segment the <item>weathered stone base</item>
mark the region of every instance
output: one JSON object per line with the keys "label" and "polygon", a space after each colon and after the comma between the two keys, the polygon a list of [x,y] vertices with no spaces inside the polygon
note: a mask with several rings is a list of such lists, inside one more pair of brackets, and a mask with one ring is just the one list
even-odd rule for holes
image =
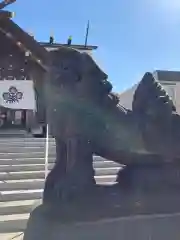
{"label": "weathered stone base", "polygon": [[180,211],[180,186],[178,166],[167,166],[149,167],[134,167],[130,169],[132,175],[131,180],[131,185],[125,185],[122,188],[120,183],[113,186],[97,186],[93,188],[88,192],[69,202],[61,202],[51,205],[42,205],[35,209],[31,216],[25,233],[24,240],[37,240],[41,239],[45,240],[53,239],[51,240],[61,239],[66,240],[76,239],[74,240],[94,239],[101,240],[113,238],[113,239],[142,240],[147,239],[164,240],[168,239],[179,240],[180,232],[179,228],[180,224],[180,215],[176,214]]}
{"label": "weathered stone base", "polygon": [[[25,235],[24,240],[40,240],[38,239],[47,240],[93,240],[111,240],[109,239],[118,240],[151,240],[149,239],[158,240],[179,240],[180,230],[179,231],[180,219],[180,215],[174,215],[169,215],[143,216],[138,216],[133,218],[127,217],[123,218],[109,219],[110,220],[74,225],[61,225],[57,223],[53,223],[49,220],[45,219],[39,220],[41,223],[38,222],[38,218],[36,224],[34,221],[34,227],[32,232],[28,231]],[[41,224],[42,228],[38,229]]]}
{"label": "weathered stone base", "polygon": [[[122,195],[118,191],[113,191],[109,189],[105,190],[101,189],[96,199],[92,198],[85,202],[74,203],[52,206],[42,205],[34,210],[30,217],[27,228],[25,233],[24,240],[37,240],[41,239],[46,240],[57,240],[61,239],[66,240],[76,240],[92,239],[103,240],[112,238],[117,240],[122,239],[132,240],[136,239],[141,240],[147,239],[152,235],[154,240],[160,240],[179,239],[180,213],[178,216],[177,212],[180,212],[180,193],[171,192],[171,194],[157,194],[153,195],[149,194],[142,196],[136,193]],[[107,198],[103,192],[103,191],[107,192]]]}

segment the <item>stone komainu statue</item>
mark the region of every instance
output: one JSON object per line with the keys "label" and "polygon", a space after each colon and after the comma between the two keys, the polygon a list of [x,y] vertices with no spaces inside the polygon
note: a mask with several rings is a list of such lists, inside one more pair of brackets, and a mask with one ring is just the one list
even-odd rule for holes
{"label": "stone komainu statue", "polygon": [[[173,103],[159,83],[157,83],[151,73],[146,73],[136,90],[132,106],[132,111],[126,109],[120,105],[119,99],[116,95],[112,93],[112,86],[107,80],[107,76],[87,53],[81,53],[71,48],[62,47],[57,50],[49,53],[48,70],[43,88],[36,89],[40,96],[44,95],[47,121],[49,124],[51,132],[56,141],[56,162],[54,167],[48,176],[46,181],[44,195],[44,200],[48,200],[52,196],[62,196],[69,192],[80,191],[95,183],[93,165],[93,154],[97,154],[101,156],[129,166],[134,165],[161,163],[167,158],[172,160],[179,156],[179,145],[180,133],[177,128],[180,121]],[[150,155],[157,156],[162,156],[157,158],[149,158]]]}

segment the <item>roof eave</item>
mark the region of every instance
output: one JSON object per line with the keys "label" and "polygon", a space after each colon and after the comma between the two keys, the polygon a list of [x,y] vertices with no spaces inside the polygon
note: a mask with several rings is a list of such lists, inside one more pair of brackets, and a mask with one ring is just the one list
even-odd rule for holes
{"label": "roof eave", "polygon": [[81,50],[95,50],[99,47],[98,46],[90,45],[84,46],[86,45],[75,44],[67,45],[69,44],[64,44],[54,43],[52,44],[44,42],[39,42],[40,45],[44,47],[54,48],[63,47],[61,46],[66,47],[70,47]]}
{"label": "roof eave", "polygon": [[2,18],[0,22],[0,31],[1,31],[8,37],[22,50],[31,52],[32,58],[35,61],[42,67],[45,69],[46,62],[48,58],[48,51],[42,46],[33,38],[22,29],[15,23],[10,19],[6,18]]}
{"label": "roof eave", "polygon": [[12,17],[12,13],[8,11],[0,10],[0,19],[8,18],[6,19],[8,19]]}

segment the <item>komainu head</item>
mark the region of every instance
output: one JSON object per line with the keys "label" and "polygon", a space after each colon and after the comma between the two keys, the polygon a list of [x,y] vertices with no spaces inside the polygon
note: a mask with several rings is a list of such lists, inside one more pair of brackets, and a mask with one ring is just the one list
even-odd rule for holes
{"label": "komainu head", "polygon": [[92,58],[90,55],[84,52],[83,53],[71,48],[67,47],[60,47],[59,49],[54,51],[50,52],[49,65],[48,81],[57,87],[62,85],[72,88],[76,91],[80,93],[88,94],[92,94],[94,95],[99,94],[104,91],[104,92],[109,93],[112,89],[112,85],[107,81],[107,77],[106,73],[102,70],[100,68]]}

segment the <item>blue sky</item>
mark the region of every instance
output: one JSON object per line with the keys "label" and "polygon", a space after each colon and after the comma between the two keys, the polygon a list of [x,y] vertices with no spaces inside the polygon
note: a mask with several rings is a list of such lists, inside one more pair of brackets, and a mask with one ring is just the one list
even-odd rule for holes
{"label": "blue sky", "polygon": [[113,83],[115,91],[121,92],[138,81],[146,71],[152,71],[156,69],[180,70],[180,0],[105,0],[71,0],[67,1],[53,0],[16,0],[18,1],[8,8],[16,12],[15,21],[26,30],[34,33],[36,39],[42,41],[48,41],[49,35],[53,32],[56,41],[62,43],[66,42],[68,36],[73,35],[73,44],[83,44],[87,20],[90,19],[90,27],[88,43],[100,46],[94,54],[97,61],[103,69],[109,75],[109,80]]}

